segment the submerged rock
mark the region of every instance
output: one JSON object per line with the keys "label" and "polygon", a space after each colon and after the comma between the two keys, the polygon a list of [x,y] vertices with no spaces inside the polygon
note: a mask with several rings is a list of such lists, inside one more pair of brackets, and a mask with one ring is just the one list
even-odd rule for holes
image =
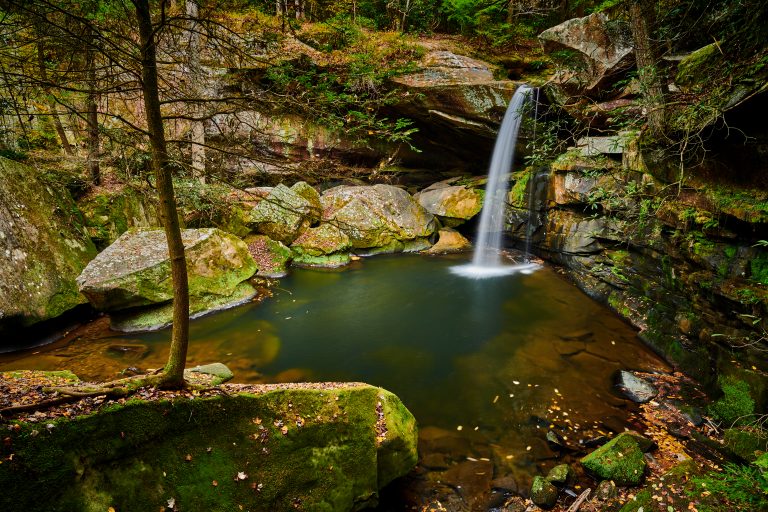
{"label": "submerged rock", "polygon": [[558,495],[558,489],[553,484],[543,477],[539,476],[535,476],[533,481],[530,494],[531,500],[537,505],[543,508],[551,508],[556,504]]}
{"label": "submerged rock", "polygon": [[644,457],[643,452],[651,447],[651,442],[639,435],[624,432],[620,434],[607,443],[581,459],[581,463],[588,472],[601,479],[614,481],[617,485],[624,486],[638,485],[642,481],[647,464]]}
{"label": "submerged rock", "polygon": [[185,380],[195,382],[204,385],[218,385],[231,380],[234,376],[233,372],[223,363],[210,363],[212,364],[201,365],[186,369],[184,373]]}
{"label": "submerged rock", "polygon": [[617,385],[626,396],[631,400],[638,403],[644,403],[650,401],[659,393],[654,386],[630,372],[622,370],[618,373]]}
{"label": "submerged rock", "polygon": [[55,419],[43,435],[31,435],[40,425],[24,422],[7,436],[17,456],[0,465],[0,483],[5,491],[0,496],[1,510],[64,510],[75,512],[106,509],[145,511],[172,508],[183,510],[256,510],[282,511],[303,510],[352,511],[376,505],[379,490],[393,479],[407,473],[417,462],[415,419],[396,396],[382,389],[362,384],[325,384],[308,385],[226,386],[226,394],[203,398],[172,398],[154,401],[133,400],[101,409],[85,417]]}
{"label": "submerged rock", "polygon": [[76,278],[87,264],[96,254],[96,249],[89,238],[81,217],[69,193],[64,189],[49,186],[39,179],[37,170],[0,157],[0,263],[0,333],[6,325],[10,329],[53,318],[87,300],[79,293]]}
{"label": "submerged rock", "polygon": [[[88,264],[77,280],[83,294],[87,296],[93,306],[102,310],[117,310],[166,302],[170,301],[173,297],[170,263],[165,235],[162,230],[129,230]],[[239,284],[252,276],[256,270],[256,265],[243,241],[232,235],[214,228],[194,230],[182,230],[182,238],[185,246],[190,298],[191,302],[204,301],[211,298],[226,300],[232,296]]]}
{"label": "submerged rock", "polygon": [[405,242],[429,236],[435,231],[436,224],[433,215],[424,210],[406,191],[394,186],[378,184],[373,186],[339,186],[328,190],[322,195],[323,220],[336,226],[349,237],[352,247],[358,249],[386,247],[395,242]]}

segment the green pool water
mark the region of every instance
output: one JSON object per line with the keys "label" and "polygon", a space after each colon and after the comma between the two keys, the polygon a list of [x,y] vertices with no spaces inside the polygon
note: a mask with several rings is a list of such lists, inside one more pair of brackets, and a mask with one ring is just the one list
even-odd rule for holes
{"label": "green pool water", "polygon": [[[490,461],[495,477],[509,474],[525,481],[553,460],[553,452],[544,439],[547,430],[554,429],[574,442],[625,428],[628,404],[613,389],[613,376],[618,369],[664,370],[666,365],[640,342],[635,331],[546,266],[533,273],[474,280],[452,274],[450,268],[467,262],[467,256],[441,257],[398,255],[364,259],[338,271],[295,269],[271,288],[273,297],[192,321],[189,366],[219,361],[230,366],[239,382],[314,381],[363,381],[395,391],[418,419],[422,433],[422,457],[440,456],[437,466],[473,459]],[[170,331],[125,335],[109,331],[105,318],[71,332],[64,340],[30,352],[2,355],[0,369],[70,369],[85,379],[110,379],[125,367],[154,368],[164,364]]]}

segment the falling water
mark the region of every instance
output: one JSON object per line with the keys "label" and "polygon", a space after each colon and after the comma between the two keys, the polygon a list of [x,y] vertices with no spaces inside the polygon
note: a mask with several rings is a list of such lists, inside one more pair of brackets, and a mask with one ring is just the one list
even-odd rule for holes
{"label": "falling water", "polygon": [[469,277],[478,278],[499,276],[519,272],[531,272],[538,266],[530,263],[519,265],[504,265],[502,261],[502,240],[505,223],[508,188],[508,176],[514,160],[515,149],[523,113],[523,105],[530,99],[532,88],[522,84],[515,92],[506,112],[496,140],[488,175],[483,208],[481,214],[474,254],[471,264],[454,267],[452,272]]}

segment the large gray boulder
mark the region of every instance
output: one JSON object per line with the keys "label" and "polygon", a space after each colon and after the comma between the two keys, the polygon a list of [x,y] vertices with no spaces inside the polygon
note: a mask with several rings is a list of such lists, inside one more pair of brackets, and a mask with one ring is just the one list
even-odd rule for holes
{"label": "large gray boulder", "polygon": [[353,248],[359,249],[390,246],[395,242],[405,242],[430,236],[435,232],[436,223],[433,215],[428,212],[406,191],[394,186],[379,184],[372,186],[341,186],[330,189],[322,195],[323,222],[330,222],[347,235]]}
{"label": "large gray boulder", "polygon": [[267,197],[260,202],[251,212],[250,221],[256,231],[284,244],[289,245],[308,227],[319,220],[321,207],[320,202],[320,197],[316,190],[304,182],[299,182],[290,187],[280,184],[273,188]]}
{"label": "large gray boulder", "polygon": [[87,302],[79,292],[75,280],[85,266],[96,254],[96,249],[89,238],[81,216],[68,192],[60,187],[52,187],[38,178],[39,170],[0,157],[0,262],[0,329],[27,325],[57,316],[79,304]]}
{"label": "large gray boulder", "polygon": [[[121,236],[89,263],[77,280],[80,290],[96,308],[103,310],[116,310],[168,302],[173,296],[170,262],[165,234],[162,230],[129,230]],[[192,302],[214,296],[225,298],[233,295],[238,285],[256,273],[257,267],[244,242],[235,236],[214,228],[182,230],[182,236],[186,253],[190,297]]]}
{"label": "large gray boulder", "polygon": [[571,19],[544,31],[538,36],[544,47],[545,51],[566,56],[559,59],[564,67],[555,78],[555,82],[562,86],[566,92],[595,95],[608,83],[617,78],[617,74],[633,65],[634,61],[634,50],[630,31],[627,23],[616,20],[611,20],[603,13],[595,13],[585,17]]}

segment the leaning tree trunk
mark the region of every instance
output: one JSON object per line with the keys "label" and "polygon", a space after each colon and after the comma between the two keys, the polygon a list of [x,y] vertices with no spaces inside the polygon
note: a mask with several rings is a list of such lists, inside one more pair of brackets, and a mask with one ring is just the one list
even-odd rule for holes
{"label": "leaning tree trunk", "polygon": [[160,204],[160,210],[167,241],[171,265],[174,296],[173,303],[173,321],[170,354],[164,370],[164,384],[171,386],[182,386],[184,381],[183,376],[186,360],[189,332],[189,300],[188,281],[184,248],[178,218],[173,187],[170,161],[166,146],[163,121],[161,114],[157,70],[156,47],[148,0],[132,0],[135,7],[139,30],[141,50],[142,86],[148,128],[152,153],[152,162]]}
{"label": "leaning tree trunk", "polygon": [[648,126],[651,136],[657,138],[663,135],[665,127],[665,107],[664,88],[656,54],[651,38],[651,28],[654,24],[655,17],[654,12],[655,4],[641,0],[631,0],[629,4],[630,21],[635,50],[635,55],[642,96],[647,110]]}

